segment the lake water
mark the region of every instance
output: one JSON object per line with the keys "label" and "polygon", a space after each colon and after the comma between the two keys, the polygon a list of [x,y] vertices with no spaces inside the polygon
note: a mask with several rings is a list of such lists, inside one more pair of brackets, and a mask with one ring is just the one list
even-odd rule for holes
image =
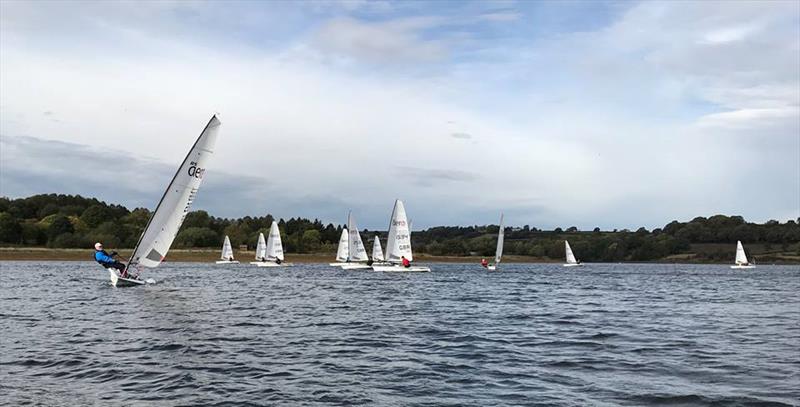
{"label": "lake water", "polygon": [[142,274],[159,280],[155,286],[116,289],[108,285],[106,272],[91,262],[0,262],[0,405],[213,405],[385,405],[392,406],[591,405],[800,405],[800,270],[795,266],[760,266],[754,270],[733,270],[721,265],[595,265],[569,270],[557,265],[505,265],[501,273],[487,273],[475,265],[434,264],[432,274],[396,274],[340,270],[317,264],[280,269],[175,263]]}

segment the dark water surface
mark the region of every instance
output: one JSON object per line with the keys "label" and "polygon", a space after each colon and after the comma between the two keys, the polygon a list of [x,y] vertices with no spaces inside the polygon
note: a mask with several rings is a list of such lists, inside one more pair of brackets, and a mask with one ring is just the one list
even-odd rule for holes
{"label": "dark water surface", "polygon": [[388,405],[393,406],[490,405],[798,405],[800,397],[800,270],[796,267],[759,266],[756,270],[732,270],[725,266],[648,265],[594,265],[572,270],[555,265],[506,265],[501,273],[487,273],[472,265],[437,264],[429,274],[388,274],[303,265],[285,269],[176,263],[143,273],[160,281],[154,286],[116,289],[108,285],[106,272],[91,262],[1,262],[0,267],[0,404],[15,405],[246,405]]}

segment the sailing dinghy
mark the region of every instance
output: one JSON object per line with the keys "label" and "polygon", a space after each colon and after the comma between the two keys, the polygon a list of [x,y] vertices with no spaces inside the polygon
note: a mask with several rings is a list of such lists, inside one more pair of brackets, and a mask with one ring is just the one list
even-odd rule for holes
{"label": "sailing dinghy", "polygon": [[371,266],[367,264],[369,258],[366,251],[353,215],[349,211],[348,216],[347,229],[349,234],[348,245],[347,262],[340,267],[345,270],[371,269]]}
{"label": "sailing dinghy", "polygon": [[390,265],[390,263],[385,262],[385,260],[379,237],[376,235],[373,240],[372,257],[372,266],[381,265]]}
{"label": "sailing dinghy", "polygon": [[107,268],[110,274],[111,284],[117,287],[141,285],[148,283],[156,283],[153,279],[143,280],[139,279],[139,266],[151,268],[157,267],[164,259],[188,212],[201,184],[208,161],[211,157],[221,123],[215,115],[209,121],[191,148],[169,184],[134,248],[125,270],[129,278],[122,278],[114,268]]}
{"label": "sailing dinghy", "polygon": [[234,259],[233,252],[229,237],[226,234],[224,241],[222,250],[220,260],[216,261],[216,264],[239,264],[239,261]]}
{"label": "sailing dinghy", "polygon": [[266,261],[257,263],[258,267],[282,267],[292,265],[284,262],[284,255],[280,233],[277,222],[273,221],[271,225],[265,249],[266,257]]}
{"label": "sailing dinghy", "polygon": [[411,246],[411,234],[403,203],[402,201],[396,200],[391,217],[388,236],[386,256],[386,260],[390,265],[372,265],[374,271],[399,272],[431,272],[431,268],[418,266],[403,267],[401,263],[402,256],[410,261],[414,261]]}
{"label": "sailing dinghy", "polygon": [[502,257],[503,248],[504,240],[504,233],[503,214],[501,214],[498,236],[496,252],[495,259],[495,263],[487,266],[487,269],[491,271],[496,271],[498,267]]}
{"label": "sailing dinghy", "polygon": [[329,263],[330,266],[340,267],[344,265],[347,261],[349,241],[349,234],[347,228],[344,228],[341,234],[337,250],[336,263]]}
{"label": "sailing dinghy", "polygon": [[569,241],[565,241],[566,263],[562,265],[565,267],[573,267],[582,266],[582,263],[581,263],[577,260],[576,259],[568,242]]}
{"label": "sailing dinghy", "polygon": [[258,265],[266,261],[266,240],[263,233],[259,233],[259,237],[257,243],[255,253],[255,261],[249,263],[252,265]]}
{"label": "sailing dinghy", "polygon": [[747,258],[741,241],[737,241],[736,255],[735,260],[735,264],[730,266],[732,270],[733,269],[750,269],[755,268],[755,265],[749,262]]}

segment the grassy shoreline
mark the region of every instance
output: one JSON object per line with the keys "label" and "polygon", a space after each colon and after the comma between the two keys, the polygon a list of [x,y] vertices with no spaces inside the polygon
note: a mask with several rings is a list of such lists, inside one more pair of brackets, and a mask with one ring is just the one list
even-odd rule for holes
{"label": "grassy shoreline", "polygon": [[[59,261],[93,261],[93,249],[54,249],[35,247],[0,247],[0,261],[40,261],[44,260]],[[184,262],[212,262],[219,259],[219,249],[171,249],[167,261]],[[479,263],[482,256],[436,256],[424,254],[415,254],[415,261],[421,263],[433,262],[440,263]],[[286,254],[286,261],[296,263],[329,263],[334,261],[335,254],[316,253],[318,254]],[[503,263],[562,263],[562,259],[555,259],[527,256],[506,255],[503,259]],[[690,255],[680,255],[661,259],[647,263],[690,264],[721,264],[718,262],[701,261]],[[800,256],[786,255],[779,255],[761,264],[776,264],[793,265],[800,264]],[[256,254],[252,251],[239,251],[236,258],[242,261],[250,261]],[[121,255],[127,258],[132,250],[124,249],[119,251]]]}

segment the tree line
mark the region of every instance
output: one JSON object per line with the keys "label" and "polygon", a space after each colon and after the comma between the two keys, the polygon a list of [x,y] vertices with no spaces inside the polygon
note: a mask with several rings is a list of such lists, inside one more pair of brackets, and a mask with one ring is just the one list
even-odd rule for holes
{"label": "tree line", "polygon": [[[581,231],[575,226],[566,229],[542,230],[529,226],[505,228],[506,240],[504,254],[560,259],[564,257],[564,239],[569,240],[574,252],[582,261],[648,261],[691,252],[698,245],[717,243],[733,244],[738,240],[751,244],[761,244],[786,251],[800,251],[800,219],[783,223],[773,220],[760,224],[746,222],[741,216],[715,215],[707,218],[699,217],[687,222],[673,221],[661,228],[648,229],[601,231],[598,227],[591,231]],[[43,194],[19,199],[0,198],[0,244],[15,246],[34,246],[56,248],[91,248],[94,242],[100,241],[110,248],[133,248],[152,213],[143,207],[130,210],[125,207],[75,195]],[[205,248],[220,247],[225,234],[229,236],[234,247],[242,245],[254,246],[259,232],[266,234],[274,218],[270,215],[231,219],[211,216],[205,211],[199,210],[188,213],[173,246],[177,248]],[[413,232],[414,251],[436,255],[461,256],[471,255],[490,256],[494,254],[499,225],[471,226],[441,226]],[[324,224],[318,219],[291,218],[278,220],[285,250],[290,253],[334,253],[344,225]],[[730,259],[732,250],[728,250],[703,251],[700,257],[709,260]],[[373,235],[379,235],[385,244],[386,231],[362,230],[362,236],[368,249]]]}

